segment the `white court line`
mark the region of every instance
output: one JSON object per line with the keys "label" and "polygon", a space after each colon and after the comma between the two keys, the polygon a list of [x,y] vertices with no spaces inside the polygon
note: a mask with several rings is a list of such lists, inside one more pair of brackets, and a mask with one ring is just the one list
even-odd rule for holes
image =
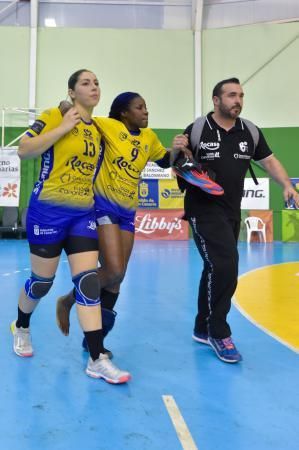
{"label": "white court line", "polygon": [[[32,269],[29,267],[27,267],[21,270],[15,270],[11,272],[5,273],[0,274],[0,276],[6,277],[10,276],[14,274],[22,273],[24,271],[29,271]],[[59,262],[63,263],[67,263],[69,261],[66,259],[64,259]]]}
{"label": "white court line", "polygon": [[163,400],[165,405],[173,424],[179,440],[184,450],[198,450],[186,424],[183,418],[173,397],[169,395],[162,395]]}

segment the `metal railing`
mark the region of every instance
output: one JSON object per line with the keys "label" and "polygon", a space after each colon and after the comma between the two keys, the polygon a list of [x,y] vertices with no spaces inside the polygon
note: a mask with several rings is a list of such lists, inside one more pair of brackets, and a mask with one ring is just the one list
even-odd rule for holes
{"label": "metal railing", "polygon": [[13,148],[13,147],[25,133],[25,131],[15,136],[6,143],[6,134],[7,128],[26,128],[34,122],[36,116],[40,110],[38,109],[21,108],[21,107],[9,108],[1,108],[1,149],[9,148]]}

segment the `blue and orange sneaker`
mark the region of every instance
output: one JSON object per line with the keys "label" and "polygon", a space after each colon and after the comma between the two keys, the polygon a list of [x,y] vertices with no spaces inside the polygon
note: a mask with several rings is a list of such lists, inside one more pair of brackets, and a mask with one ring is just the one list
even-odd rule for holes
{"label": "blue and orange sneaker", "polygon": [[175,162],[172,167],[175,174],[182,178],[189,183],[198,187],[204,191],[210,194],[219,196],[224,194],[223,188],[218,184],[209,176],[209,170],[204,170],[202,165],[194,161],[189,158],[184,156],[185,157],[179,157]]}
{"label": "blue and orange sneaker", "polygon": [[208,345],[210,345],[208,338],[208,334],[206,333],[202,333],[194,331],[192,335],[192,339],[197,342],[200,343]]}
{"label": "blue and orange sneaker", "polygon": [[241,361],[242,357],[240,353],[239,353],[232,340],[231,337],[229,337],[222,339],[218,339],[210,337],[208,339],[211,346],[214,350],[219,359],[220,359],[225,362],[230,363],[236,363]]}

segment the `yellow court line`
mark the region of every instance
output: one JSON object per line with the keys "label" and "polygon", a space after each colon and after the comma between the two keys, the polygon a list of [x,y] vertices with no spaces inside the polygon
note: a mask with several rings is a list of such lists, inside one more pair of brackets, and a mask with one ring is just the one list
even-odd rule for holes
{"label": "yellow court line", "polygon": [[173,397],[169,395],[163,395],[162,397],[165,405],[173,424],[179,440],[184,450],[198,450],[186,424]]}
{"label": "yellow court line", "polygon": [[254,269],[239,276],[239,284],[236,292],[233,301],[238,310],[250,321],[264,332],[272,337],[296,353],[299,353],[299,335],[297,326],[295,323],[299,314],[298,302],[299,296],[299,287],[297,287],[297,272],[299,265],[298,261],[275,264]]}

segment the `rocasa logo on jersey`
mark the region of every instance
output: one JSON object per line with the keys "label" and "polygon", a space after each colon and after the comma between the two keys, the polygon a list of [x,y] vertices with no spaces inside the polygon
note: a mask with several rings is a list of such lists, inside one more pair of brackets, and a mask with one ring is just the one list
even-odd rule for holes
{"label": "rocasa logo on jersey", "polygon": [[145,234],[151,234],[158,230],[164,230],[168,234],[172,234],[174,230],[182,230],[182,220],[176,217],[174,217],[172,221],[166,220],[165,216],[159,217],[152,217],[150,213],[146,213],[143,217],[136,216],[136,226],[135,231]]}
{"label": "rocasa logo on jersey", "polygon": [[116,164],[117,166],[120,170],[124,170],[127,175],[131,178],[138,180],[139,178],[140,172],[131,162],[127,161],[126,161],[124,157],[120,156],[121,157],[118,157],[113,160],[113,164]]}
{"label": "rocasa logo on jersey", "polygon": [[66,166],[71,166],[72,170],[76,171],[78,170],[81,174],[85,176],[89,176],[94,173],[95,169],[95,165],[89,162],[83,161],[80,160],[78,156],[73,156],[75,157],[71,157],[66,163]]}
{"label": "rocasa logo on jersey", "polygon": [[201,141],[200,144],[200,148],[206,150],[210,151],[214,151],[218,150],[220,146],[219,142],[211,142],[205,143]]}

